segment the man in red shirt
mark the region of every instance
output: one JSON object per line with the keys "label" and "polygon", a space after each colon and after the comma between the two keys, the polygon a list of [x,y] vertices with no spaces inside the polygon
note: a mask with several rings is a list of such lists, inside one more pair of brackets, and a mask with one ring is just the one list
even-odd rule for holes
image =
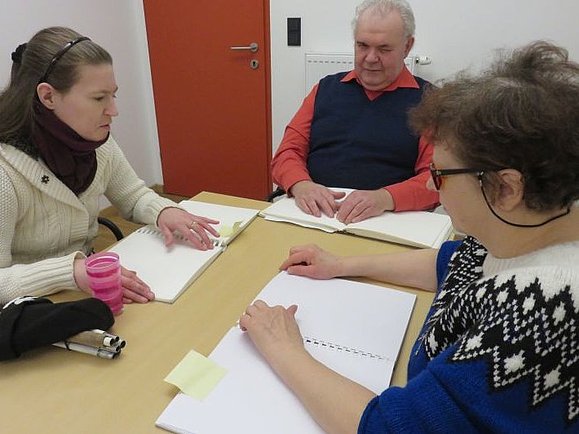
{"label": "man in red shirt", "polygon": [[[271,163],[274,182],[295,198],[297,205],[307,214],[335,216],[344,223],[357,222],[387,211],[398,211],[431,209],[438,204],[438,194],[425,188],[429,177],[428,167],[432,157],[432,145],[410,132],[406,124],[406,111],[418,103],[428,83],[410,73],[403,63],[414,43],[414,18],[409,5],[403,0],[367,0],[357,8],[354,24],[355,50],[355,70],[324,78],[312,90],[286,129],[282,142]],[[332,192],[326,187],[343,187],[356,189],[340,203],[343,193]]]}

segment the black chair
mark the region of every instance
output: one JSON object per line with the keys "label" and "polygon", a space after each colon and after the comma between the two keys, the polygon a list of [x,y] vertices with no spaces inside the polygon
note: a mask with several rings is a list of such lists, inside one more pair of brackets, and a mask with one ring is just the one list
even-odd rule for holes
{"label": "black chair", "polygon": [[124,238],[124,235],[118,226],[112,221],[104,217],[98,217],[98,223],[108,228],[114,235],[117,241],[118,241]]}
{"label": "black chair", "polygon": [[271,202],[273,202],[274,199],[279,196],[286,194],[286,192],[282,189],[279,187],[271,193],[266,197],[266,201]]}

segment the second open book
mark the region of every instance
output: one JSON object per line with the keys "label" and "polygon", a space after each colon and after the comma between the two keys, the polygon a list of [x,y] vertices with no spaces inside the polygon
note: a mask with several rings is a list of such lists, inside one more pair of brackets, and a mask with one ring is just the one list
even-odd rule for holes
{"label": "second open book", "polygon": [[[378,394],[388,387],[415,301],[415,296],[409,293],[343,279],[315,280],[289,275],[282,271],[256,297],[272,305],[298,305],[296,319],[300,328],[306,350],[315,358],[338,373],[359,383]],[[234,325],[211,354],[209,358],[229,371],[207,397],[200,402],[180,392],[156,421],[157,426],[178,433],[199,433],[210,434],[233,433],[270,434],[319,433],[323,432],[307,412],[298,399],[272,370],[256,350],[246,333]]]}
{"label": "second open book", "polygon": [[179,205],[193,214],[214,219],[220,222],[214,227],[222,236],[213,239],[214,248],[206,251],[198,250],[182,240],[177,239],[175,244],[169,248],[165,247],[162,233],[155,227],[151,225],[143,227],[132,233],[110,249],[119,255],[122,266],[130,270],[136,271],[139,277],[150,286],[155,295],[155,300],[171,303],[209,266],[226,247],[258,214],[258,210],[192,201],[182,201]]}
{"label": "second open book", "polygon": [[[262,211],[260,215],[269,220],[293,223],[299,225],[319,229],[328,232],[335,232],[339,231],[375,239],[424,248],[437,248],[451,236],[452,226],[450,218],[446,215],[429,212],[418,211],[404,212],[386,212],[379,216],[370,218],[358,223],[343,224],[335,218],[331,218],[324,215],[317,217],[304,213],[295,203],[294,198],[284,197]],[[348,194],[355,190],[332,188],[333,191],[341,191]]]}

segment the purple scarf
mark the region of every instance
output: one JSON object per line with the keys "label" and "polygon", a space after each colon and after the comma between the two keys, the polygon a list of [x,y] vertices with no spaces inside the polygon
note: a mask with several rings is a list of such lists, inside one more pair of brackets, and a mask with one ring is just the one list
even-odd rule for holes
{"label": "purple scarf", "polygon": [[53,112],[44,106],[41,102],[36,100],[34,103],[35,123],[32,139],[38,150],[40,155],[53,173],[68,187],[77,195],[85,191],[93,181],[97,170],[96,149],[107,141],[108,137],[101,141],[93,141],[85,140],[70,127],[59,119]]}

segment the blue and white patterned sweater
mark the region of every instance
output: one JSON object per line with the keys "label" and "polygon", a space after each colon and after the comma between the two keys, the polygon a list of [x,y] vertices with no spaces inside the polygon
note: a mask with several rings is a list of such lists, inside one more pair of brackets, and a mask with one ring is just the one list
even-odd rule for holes
{"label": "blue and white patterned sweater", "polygon": [[442,282],[419,338],[414,347],[409,364],[408,384],[403,388],[391,387],[370,402],[360,422],[359,433],[416,432],[480,432],[535,433],[579,432],[579,241],[550,247],[517,258],[503,260],[492,257],[478,241],[468,236],[462,243],[448,242],[440,249],[438,261],[439,277]]}

